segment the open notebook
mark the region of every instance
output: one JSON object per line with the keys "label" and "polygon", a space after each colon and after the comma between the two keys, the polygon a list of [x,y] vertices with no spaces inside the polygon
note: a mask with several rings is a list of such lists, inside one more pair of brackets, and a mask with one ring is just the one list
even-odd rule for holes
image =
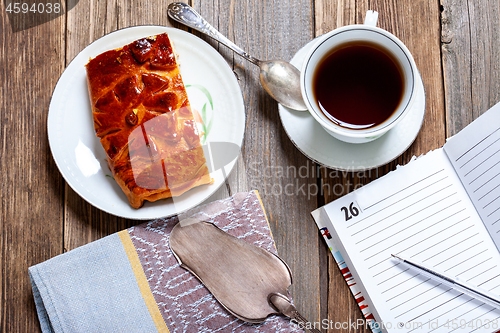
{"label": "open notebook", "polygon": [[493,332],[500,329],[500,311],[423,276],[392,259],[391,254],[399,255],[465,281],[496,294],[500,293],[500,102],[449,140],[444,146],[425,155],[373,182],[313,212],[314,217],[332,251],[337,248],[345,261],[379,328],[384,332]]}

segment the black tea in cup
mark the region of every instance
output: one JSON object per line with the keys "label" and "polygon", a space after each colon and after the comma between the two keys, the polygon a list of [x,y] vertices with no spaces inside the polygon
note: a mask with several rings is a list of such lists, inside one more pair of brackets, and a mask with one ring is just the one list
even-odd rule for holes
{"label": "black tea in cup", "polygon": [[404,82],[403,71],[400,64],[390,52],[381,46],[365,41],[353,41],[339,45],[321,60],[314,74],[312,87],[317,105],[326,117],[339,126],[350,129],[367,129],[381,124],[391,116],[401,103],[404,91]]}

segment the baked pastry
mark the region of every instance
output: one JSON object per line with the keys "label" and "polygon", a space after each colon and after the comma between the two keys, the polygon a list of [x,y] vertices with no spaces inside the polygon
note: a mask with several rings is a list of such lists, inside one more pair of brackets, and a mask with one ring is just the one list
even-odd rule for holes
{"label": "baked pastry", "polygon": [[197,128],[180,73],[173,46],[167,34],[161,34],[156,36],[140,39],[122,48],[105,52],[90,60],[86,66],[89,92],[92,107],[95,131],[107,155],[107,161],[114,178],[126,195],[132,207],[137,208],[142,207],[144,200],[152,201],[181,195],[194,187],[212,182],[206,163]]}

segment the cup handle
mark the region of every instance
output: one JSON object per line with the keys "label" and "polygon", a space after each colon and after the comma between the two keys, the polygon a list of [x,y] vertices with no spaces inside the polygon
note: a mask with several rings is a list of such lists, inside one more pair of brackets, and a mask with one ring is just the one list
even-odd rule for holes
{"label": "cup handle", "polygon": [[364,24],[367,25],[375,27],[377,26],[378,15],[378,11],[368,10],[365,17]]}

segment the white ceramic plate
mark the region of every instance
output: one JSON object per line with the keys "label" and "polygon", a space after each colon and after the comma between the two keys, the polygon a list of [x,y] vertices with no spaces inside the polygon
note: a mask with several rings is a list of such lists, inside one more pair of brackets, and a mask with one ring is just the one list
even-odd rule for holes
{"label": "white ceramic plate", "polygon": [[[279,105],[279,112],[282,123],[287,134],[296,147],[305,155],[315,162],[330,168],[349,171],[357,171],[371,169],[388,163],[395,159],[408,149],[415,139],[422,125],[425,113],[425,93],[422,78],[418,74],[418,82],[416,90],[416,99],[409,113],[390,131],[380,138],[368,143],[358,144],[351,144],[336,139],[327,133],[319,123],[311,116],[309,112],[295,111]],[[313,40],[300,49],[291,60],[292,64],[300,69],[307,53],[316,40]]]}
{"label": "white ceramic plate", "polygon": [[[178,29],[156,26],[138,26],[115,31],[95,41],[78,54],[62,74],[55,88],[49,108],[48,123],[48,134],[50,147],[57,166],[68,184],[83,198],[94,206],[111,214],[130,219],[150,219],[171,216],[187,210],[200,204],[217,190],[223,183],[235,164],[236,160],[226,164],[224,168],[210,173],[215,183],[197,187],[174,199],[160,200],[153,203],[147,202],[139,209],[132,208],[123,192],[111,177],[111,173],[107,165],[105,153],[94,131],[93,120],[87,87],[85,66],[90,59],[105,51],[118,48],[140,38],[167,32],[173,42],[178,55],[183,79],[192,107],[200,111],[206,103],[208,117],[213,117],[212,127],[207,137],[207,142],[229,142],[241,147],[244,134],[245,114],[242,94],[234,74],[222,56],[208,44],[194,35]],[[209,92],[213,100],[213,112],[205,95],[195,85],[204,86]]]}

